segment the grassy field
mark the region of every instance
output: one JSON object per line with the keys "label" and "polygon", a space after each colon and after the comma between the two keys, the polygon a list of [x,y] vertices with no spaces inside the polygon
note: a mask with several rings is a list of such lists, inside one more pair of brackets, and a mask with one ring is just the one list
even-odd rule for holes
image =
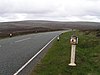
{"label": "grassy field", "polygon": [[70,37],[72,34],[72,32],[68,32],[61,35],[60,37],[60,41],[55,40],[52,46],[49,50],[48,52],[43,59],[39,62],[34,70],[31,75],[100,75],[100,37],[96,37],[94,32],[87,34],[83,32],[77,31],[76,33],[79,38],[79,44],[77,45],[76,56],[76,62],[77,66],[75,67],[68,66],[68,65],[70,62],[70,52],[71,46],[69,42]]}

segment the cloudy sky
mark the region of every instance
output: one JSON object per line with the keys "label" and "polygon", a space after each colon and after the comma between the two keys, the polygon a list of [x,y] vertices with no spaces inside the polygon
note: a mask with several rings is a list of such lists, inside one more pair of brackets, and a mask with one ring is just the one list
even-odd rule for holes
{"label": "cloudy sky", "polygon": [[0,0],[0,22],[11,21],[29,20],[45,20],[62,21],[89,21],[100,22],[100,0]]}

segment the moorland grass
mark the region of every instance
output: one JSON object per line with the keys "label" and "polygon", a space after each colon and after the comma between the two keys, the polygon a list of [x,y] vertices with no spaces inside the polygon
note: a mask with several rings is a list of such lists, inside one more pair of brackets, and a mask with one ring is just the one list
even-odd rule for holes
{"label": "moorland grass", "polygon": [[85,32],[76,31],[76,34],[79,38],[79,44],[77,45],[76,52],[76,65],[77,63],[76,67],[72,67],[68,65],[70,62],[70,52],[71,46],[69,41],[70,39],[71,34],[72,36],[72,32],[62,33],[64,34],[60,35],[60,41],[55,40],[52,46],[48,51],[48,52],[43,59],[39,62],[34,70],[31,75],[100,75],[100,38],[95,36],[95,35],[91,33],[87,35],[85,34],[83,33]]}

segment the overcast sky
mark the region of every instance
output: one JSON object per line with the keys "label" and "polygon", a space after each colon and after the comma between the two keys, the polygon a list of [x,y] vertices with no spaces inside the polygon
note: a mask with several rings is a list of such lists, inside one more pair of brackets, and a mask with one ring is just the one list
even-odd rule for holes
{"label": "overcast sky", "polygon": [[100,22],[100,0],[0,0],[0,22],[11,21],[29,20],[45,20],[62,21],[89,21]]}

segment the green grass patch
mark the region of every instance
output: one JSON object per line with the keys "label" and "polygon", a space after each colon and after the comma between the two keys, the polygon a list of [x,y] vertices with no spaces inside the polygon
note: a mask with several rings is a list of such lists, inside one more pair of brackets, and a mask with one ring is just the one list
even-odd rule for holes
{"label": "green grass patch", "polygon": [[49,50],[47,54],[45,56],[41,61],[41,62],[37,64],[36,68],[34,70],[31,75],[100,75],[100,38],[99,38],[92,34],[85,35],[84,32],[81,32],[77,31],[76,33],[79,38],[79,44],[77,45],[76,56],[76,62],[77,66],[76,67],[72,67],[68,65],[70,62],[70,54],[71,46],[69,41],[70,39],[71,34],[72,36],[72,32],[68,32],[61,35],[60,37],[60,41],[55,40],[52,46]]}

